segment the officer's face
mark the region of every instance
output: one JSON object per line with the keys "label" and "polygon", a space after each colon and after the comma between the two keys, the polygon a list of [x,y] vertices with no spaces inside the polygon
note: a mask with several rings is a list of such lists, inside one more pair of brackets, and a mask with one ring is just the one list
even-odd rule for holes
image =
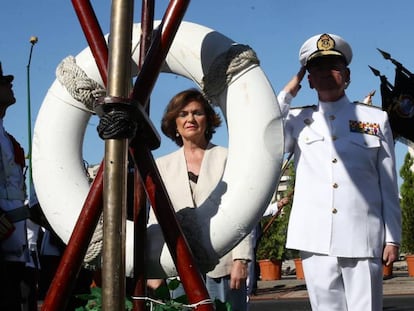
{"label": "officer's face", "polygon": [[7,107],[8,106],[14,104],[16,100],[15,99],[14,94],[12,88],[12,83],[10,82],[4,81],[0,81],[0,105]]}
{"label": "officer's face", "polygon": [[326,100],[333,101],[344,95],[344,91],[346,87],[346,83],[350,81],[350,72],[342,58],[338,57],[319,57],[310,62],[307,67],[309,73],[308,78],[311,87],[316,89],[322,100]]}

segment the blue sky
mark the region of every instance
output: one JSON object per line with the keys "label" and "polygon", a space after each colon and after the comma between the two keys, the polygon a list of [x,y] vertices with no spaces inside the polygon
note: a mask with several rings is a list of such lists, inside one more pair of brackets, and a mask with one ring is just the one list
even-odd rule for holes
{"label": "blue sky", "polygon": [[[377,90],[374,100],[375,105],[380,106],[379,79],[372,74],[368,65],[378,69],[393,82],[394,68],[392,64],[384,60],[376,49],[380,48],[388,52],[414,72],[414,30],[412,26],[412,15],[414,11],[414,2],[410,0],[398,0],[393,2],[382,0],[355,1],[315,0],[210,0],[191,2],[184,19],[215,29],[237,42],[250,45],[256,52],[261,62],[261,66],[272,84],[275,92],[279,91],[299,68],[298,51],[303,42],[312,35],[326,32],[335,33],[345,38],[353,48],[354,58],[350,66],[352,82],[347,92],[351,100],[360,100],[372,90]],[[17,104],[8,110],[5,122],[6,127],[27,149],[28,143],[27,98],[27,66],[30,49],[30,36],[36,36],[40,39],[34,47],[30,69],[31,103],[32,118],[30,124],[34,126],[37,113],[48,90],[55,78],[55,70],[60,61],[68,55],[76,55],[87,46],[86,41],[70,1],[42,0],[16,0],[3,3],[0,12],[1,27],[0,58],[5,74],[15,74],[14,88]],[[167,102],[178,91],[193,86],[191,81],[169,74],[161,74],[151,97],[151,119],[158,128],[160,117]],[[99,162],[103,156],[103,143],[96,133],[97,118],[91,118],[85,136],[84,157],[90,164]],[[110,26],[111,1],[97,0],[91,2],[104,33],[108,33]],[[303,88],[295,100],[295,106],[315,104],[316,94],[304,83]],[[172,151],[176,147],[162,136],[162,146],[153,153],[158,156]],[[397,143],[396,148],[398,171],[407,150],[405,145]],[[168,4],[168,0],[156,1],[156,18],[161,19]],[[224,126],[214,137],[214,143],[226,145],[227,135]],[[140,22],[141,1],[136,1],[134,22]]]}

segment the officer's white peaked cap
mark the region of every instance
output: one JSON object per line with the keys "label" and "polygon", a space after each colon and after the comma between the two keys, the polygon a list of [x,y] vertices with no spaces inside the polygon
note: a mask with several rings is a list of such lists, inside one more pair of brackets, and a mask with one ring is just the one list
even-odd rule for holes
{"label": "officer's white peaked cap", "polygon": [[300,49],[299,54],[299,60],[302,66],[306,66],[309,61],[317,57],[337,55],[335,56],[342,56],[345,60],[347,65],[349,65],[352,59],[352,50],[350,46],[344,39],[337,35],[333,34],[329,34],[325,33],[325,34],[316,35],[310,38],[304,43]]}

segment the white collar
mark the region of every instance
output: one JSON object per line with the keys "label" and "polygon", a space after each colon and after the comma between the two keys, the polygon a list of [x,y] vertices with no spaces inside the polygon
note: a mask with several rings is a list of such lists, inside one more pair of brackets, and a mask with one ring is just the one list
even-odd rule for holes
{"label": "white collar", "polygon": [[319,101],[318,106],[319,104],[319,110],[323,113],[325,114],[330,113],[328,114],[336,113],[347,105],[351,103],[350,102],[346,95],[345,95],[336,101],[330,102]]}

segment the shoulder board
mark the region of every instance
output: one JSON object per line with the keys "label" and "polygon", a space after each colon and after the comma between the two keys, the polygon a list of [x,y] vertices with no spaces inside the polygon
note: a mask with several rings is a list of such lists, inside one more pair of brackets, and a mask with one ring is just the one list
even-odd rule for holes
{"label": "shoulder board", "polygon": [[365,107],[370,107],[382,110],[382,108],[374,105],[370,105],[360,101],[354,101],[353,104],[367,106]]}
{"label": "shoulder board", "polygon": [[314,110],[317,109],[317,105],[308,105],[306,106],[297,107],[293,107],[289,108],[292,110],[297,109],[306,109],[310,108]]}

